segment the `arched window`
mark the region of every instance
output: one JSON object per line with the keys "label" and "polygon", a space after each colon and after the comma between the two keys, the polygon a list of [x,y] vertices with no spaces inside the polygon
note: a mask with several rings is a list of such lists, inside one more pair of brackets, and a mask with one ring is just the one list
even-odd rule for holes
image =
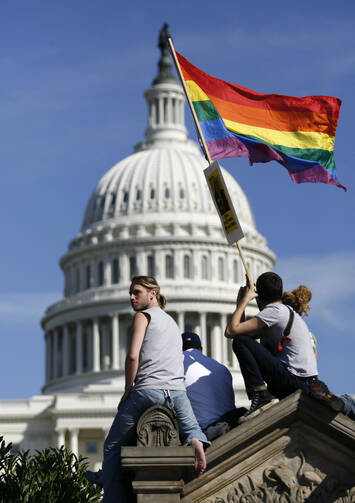
{"label": "arched window", "polygon": [[136,199],[138,202],[141,198],[141,190],[139,189],[137,189],[136,195]]}
{"label": "arched window", "polygon": [[166,278],[172,279],[174,276],[174,269],[173,256],[171,255],[166,255],[165,260],[165,274]]}
{"label": "arched window", "polygon": [[123,198],[123,202],[126,203],[128,202],[129,197],[129,193],[128,191],[124,191]]}
{"label": "arched window", "polygon": [[183,199],[185,197],[185,193],[183,188],[180,188],[179,194],[181,199]]}
{"label": "arched window", "polygon": [[129,259],[130,269],[130,276],[131,278],[137,275],[137,271],[136,258],[135,256],[131,256]]}
{"label": "arched window", "polygon": [[98,266],[98,286],[103,286],[104,282],[104,265],[102,261],[99,261]]}
{"label": "arched window", "polygon": [[188,255],[184,255],[183,263],[184,271],[184,278],[190,278],[192,277],[191,270],[191,257]]}
{"label": "arched window", "polygon": [[208,259],[206,255],[202,256],[201,265],[201,275],[202,279],[208,280]]}
{"label": "arched window", "polygon": [[155,197],[155,189],[153,188],[151,188],[150,195],[150,199],[154,199]]}
{"label": "arched window", "polygon": [[119,283],[119,278],[120,274],[119,267],[119,262],[117,258],[115,258],[112,263],[111,278],[111,282],[112,284],[116,284]]}
{"label": "arched window", "polygon": [[234,283],[238,283],[239,277],[239,271],[238,262],[235,258],[233,261],[233,281]]}
{"label": "arched window", "polygon": [[153,278],[155,274],[154,269],[154,259],[153,255],[148,255],[147,258],[147,275],[149,276],[153,276]]}
{"label": "arched window", "polygon": [[165,191],[165,198],[169,199],[170,197],[170,192],[169,188],[166,188]]}
{"label": "arched window", "polygon": [[224,261],[222,257],[219,257],[218,260],[218,280],[220,281],[224,281],[225,276],[224,269]]}
{"label": "arched window", "polygon": [[85,285],[86,289],[89,289],[91,285],[91,268],[89,264],[87,264],[86,267],[86,281]]}

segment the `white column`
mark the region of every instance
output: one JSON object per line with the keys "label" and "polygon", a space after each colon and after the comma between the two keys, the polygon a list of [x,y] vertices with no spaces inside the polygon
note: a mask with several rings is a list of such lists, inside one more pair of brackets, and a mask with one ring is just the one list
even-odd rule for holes
{"label": "white column", "polygon": [[102,326],[102,367],[105,371],[106,370],[110,367],[111,359],[110,355],[109,354],[109,328],[106,323],[103,323]]}
{"label": "white column", "polygon": [[159,105],[158,103],[159,109],[159,125],[165,124],[164,123],[164,105],[163,98],[160,98],[159,101]]}
{"label": "white column", "polygon": [[57,327],[53,332],[53,342],[52,346],[53,362],[53,377],[55,380],[58,376],[59,371],[58,367],[59,365],[58,350],[59,334],[59,330]]}
{"label": "white column", "polygon": [[65,430],[63,429],[61,429],[56,431],[56,436],[57,448],[59,448],[64,445],[65,445]]}
{"label": "white column", "polygon": [[220,362],[222,361],[222,346],[224,337],[222,337],[221,328],[220,326],[216,325],[214,325],[211,330],[211,354],[212,358],[213,358]]}
{"label": "white column", "polygon": [[170,124],[171,123],[173,122],[172,105],[172,99],[170,95],[167,99],[167,120]]}
{"label": "white column", "polygon": [[180,104],[180,124],[184,125],[185,124],[184,115],[184,101],[185,100],[181,99]]}
{"label": "white column", "polygon": [[156,125],[156,104],[155,100],[152,100],[151,103],[151,125],[154,126]]}
{"label": "white column", "polygon": [[222,313],[220,317],[220,322],[222,341],[223,339],[222,346],[222,357],[221,362],[227,365],[228,365],[228,342],[224,334],[227,323],[227,319],[226,314]]}
{"label": "white column", "polygon": [[83,340],[82,327],[82,323],[80,320],[76,322],[76,340],[75,338],[76,346],[76,374],[78,374],[82,373],[83,369]]}
{"label": "white column", "polygon": [[63,374],[63,378],[64,377],[69,375],[69,334],[68,325],[66,324],[64,325],[63,326],[63,337],[62,356]]}
{"label": "white column", "polygon": [[93,259],[93,260],[90,261],[91,276],[90,279],[90,286],[91,288],[99,286],[98,285],[98,261]]}
{"label": "white column", "polygon": [[120,273],[120,282],[123,283],[129,282],[130,279],[129,274],[129,261],[128,257],[126,253],[122,253],[119,255]]}
{"label": "white column", "polygon": [[119,368],[119,316],[116,312],[112,317],[112,368],[115,370]]}
{"label": "white column", "polygon": [[109,286],[111,285],[112,271],[111,272],[112,264],[111,259],[106,259],[104,263],[104,285]]}
{"label": "white column", "polygon": [[200,336],[203,349],[206,355],[207,351],[207,342],[206,323],[206,313],[202,312],[201,312],[199,316],[200,322]]}
{"label": "white column", "polygon": [[165,269],[163,259],[163,254],[161,250],[156,250],[155,255],[155,275],[160,278],[164,277],[165,273]]}
{"label": "white column", "polygon": [[178,312],[178,325],[179,327],[181,332],[184,332],[185,330],[185,313],[183,312]]}
{"label": "white column", "polygon": [[80,286],[79,290],[83,292],[86,288],[86,265],[82,264],[78,265],[78,266],[80,270]]}
{"label": "white column", "polygon": [[51,337],[50,332],[46,332],[45,336],[46,360],[46,373],[45,378],[47,384],[50,381],[51,377]]}
{"label": "white column", "polygon": [[86,337],[87,345],[86,343],[87,357],[87,368],[91,371],[93,367],[93,346],[92,342],[93,340],[93,336],[92,325],[86,325]]}
{"label": "white column", "polygon": [[100,350],[99,329],[99,323],[98,318],[94,318],[93,321],[93,335],[92,339],[93,353],[93,371],[97,373],[100,369]]}
{"label": "white column", "polygon": [[76,429],[74,428],[69,430],[70,436],[70,449],[77,457],[78,455],[78,443],[79,429]]}

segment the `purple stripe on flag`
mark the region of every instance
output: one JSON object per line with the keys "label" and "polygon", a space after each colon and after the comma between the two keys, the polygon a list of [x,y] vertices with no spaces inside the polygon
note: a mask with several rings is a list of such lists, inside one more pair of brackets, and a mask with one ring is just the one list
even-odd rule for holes
{"label": "purple stripe on flag", "polygon": [[234,137],[226,137],[215,140],[211,140],[207,142],[208,151],[210,155],[213,160],[217,159],[235,157],[249,156],[249,152],[247,148],[238,138]]}
{"label": "purple stripe on flag", "polygon": [[336,181],[323,166],[319,165],[299,171],[292,172],[289,168],[288,170],[290,175],[293,181],[298,184],[305,182],[322,183],[331,184],[342,188],[346,191],[347,189]]}
{"label": "purple stripe on flag", "polygon": [[279,162],[285,166],[285,162],[281,155],[268,145],[263,143],[259,143],[255,142],[254,144],[248,146],[250,163],[252,164],[255,162],[266,162],[274,160]]}
{"label": "purple stripe on flag", "polygon": [[207,141],[208,150],[212,159],[219,159],[223,158],[248,156],[251,164],[255,162],[266,162],[276,160],[285,166],[285,162],[281,155],[276,152],[273,148],[263,143],[245,138],[246,146],[243,141],[243,140],[236,136],[228,136],[228,137]]}

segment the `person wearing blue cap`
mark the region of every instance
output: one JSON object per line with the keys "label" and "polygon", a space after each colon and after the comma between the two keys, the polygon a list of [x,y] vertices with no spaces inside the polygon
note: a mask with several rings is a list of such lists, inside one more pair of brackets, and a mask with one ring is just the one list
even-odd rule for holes
{"label": "person wearing blue cap", "polygon": [[184,362],[185,384],[188,397],[191,403],[194,413],[199,424],[209,440],[212,440],[225,433],[237,425],[237,420],[246,412],[246,408],[235,408],[235,397],[234,393],[231,373],[224,365],[202,353],[202,346],[200,338],[197,333],[189,332],[183,332],[182,337],[183,342]]}

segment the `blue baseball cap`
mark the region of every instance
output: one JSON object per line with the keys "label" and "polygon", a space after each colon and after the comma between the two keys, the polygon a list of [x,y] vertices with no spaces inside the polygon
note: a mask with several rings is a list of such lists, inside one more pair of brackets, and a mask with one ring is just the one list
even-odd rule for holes
{"label": "blue baseball cap", "polygon": [[183,344],[188,343],[196,345],[198,347],[202,347],[201,340],[199,336],[195,333],[191,332],[183,332],[182,335]]}

